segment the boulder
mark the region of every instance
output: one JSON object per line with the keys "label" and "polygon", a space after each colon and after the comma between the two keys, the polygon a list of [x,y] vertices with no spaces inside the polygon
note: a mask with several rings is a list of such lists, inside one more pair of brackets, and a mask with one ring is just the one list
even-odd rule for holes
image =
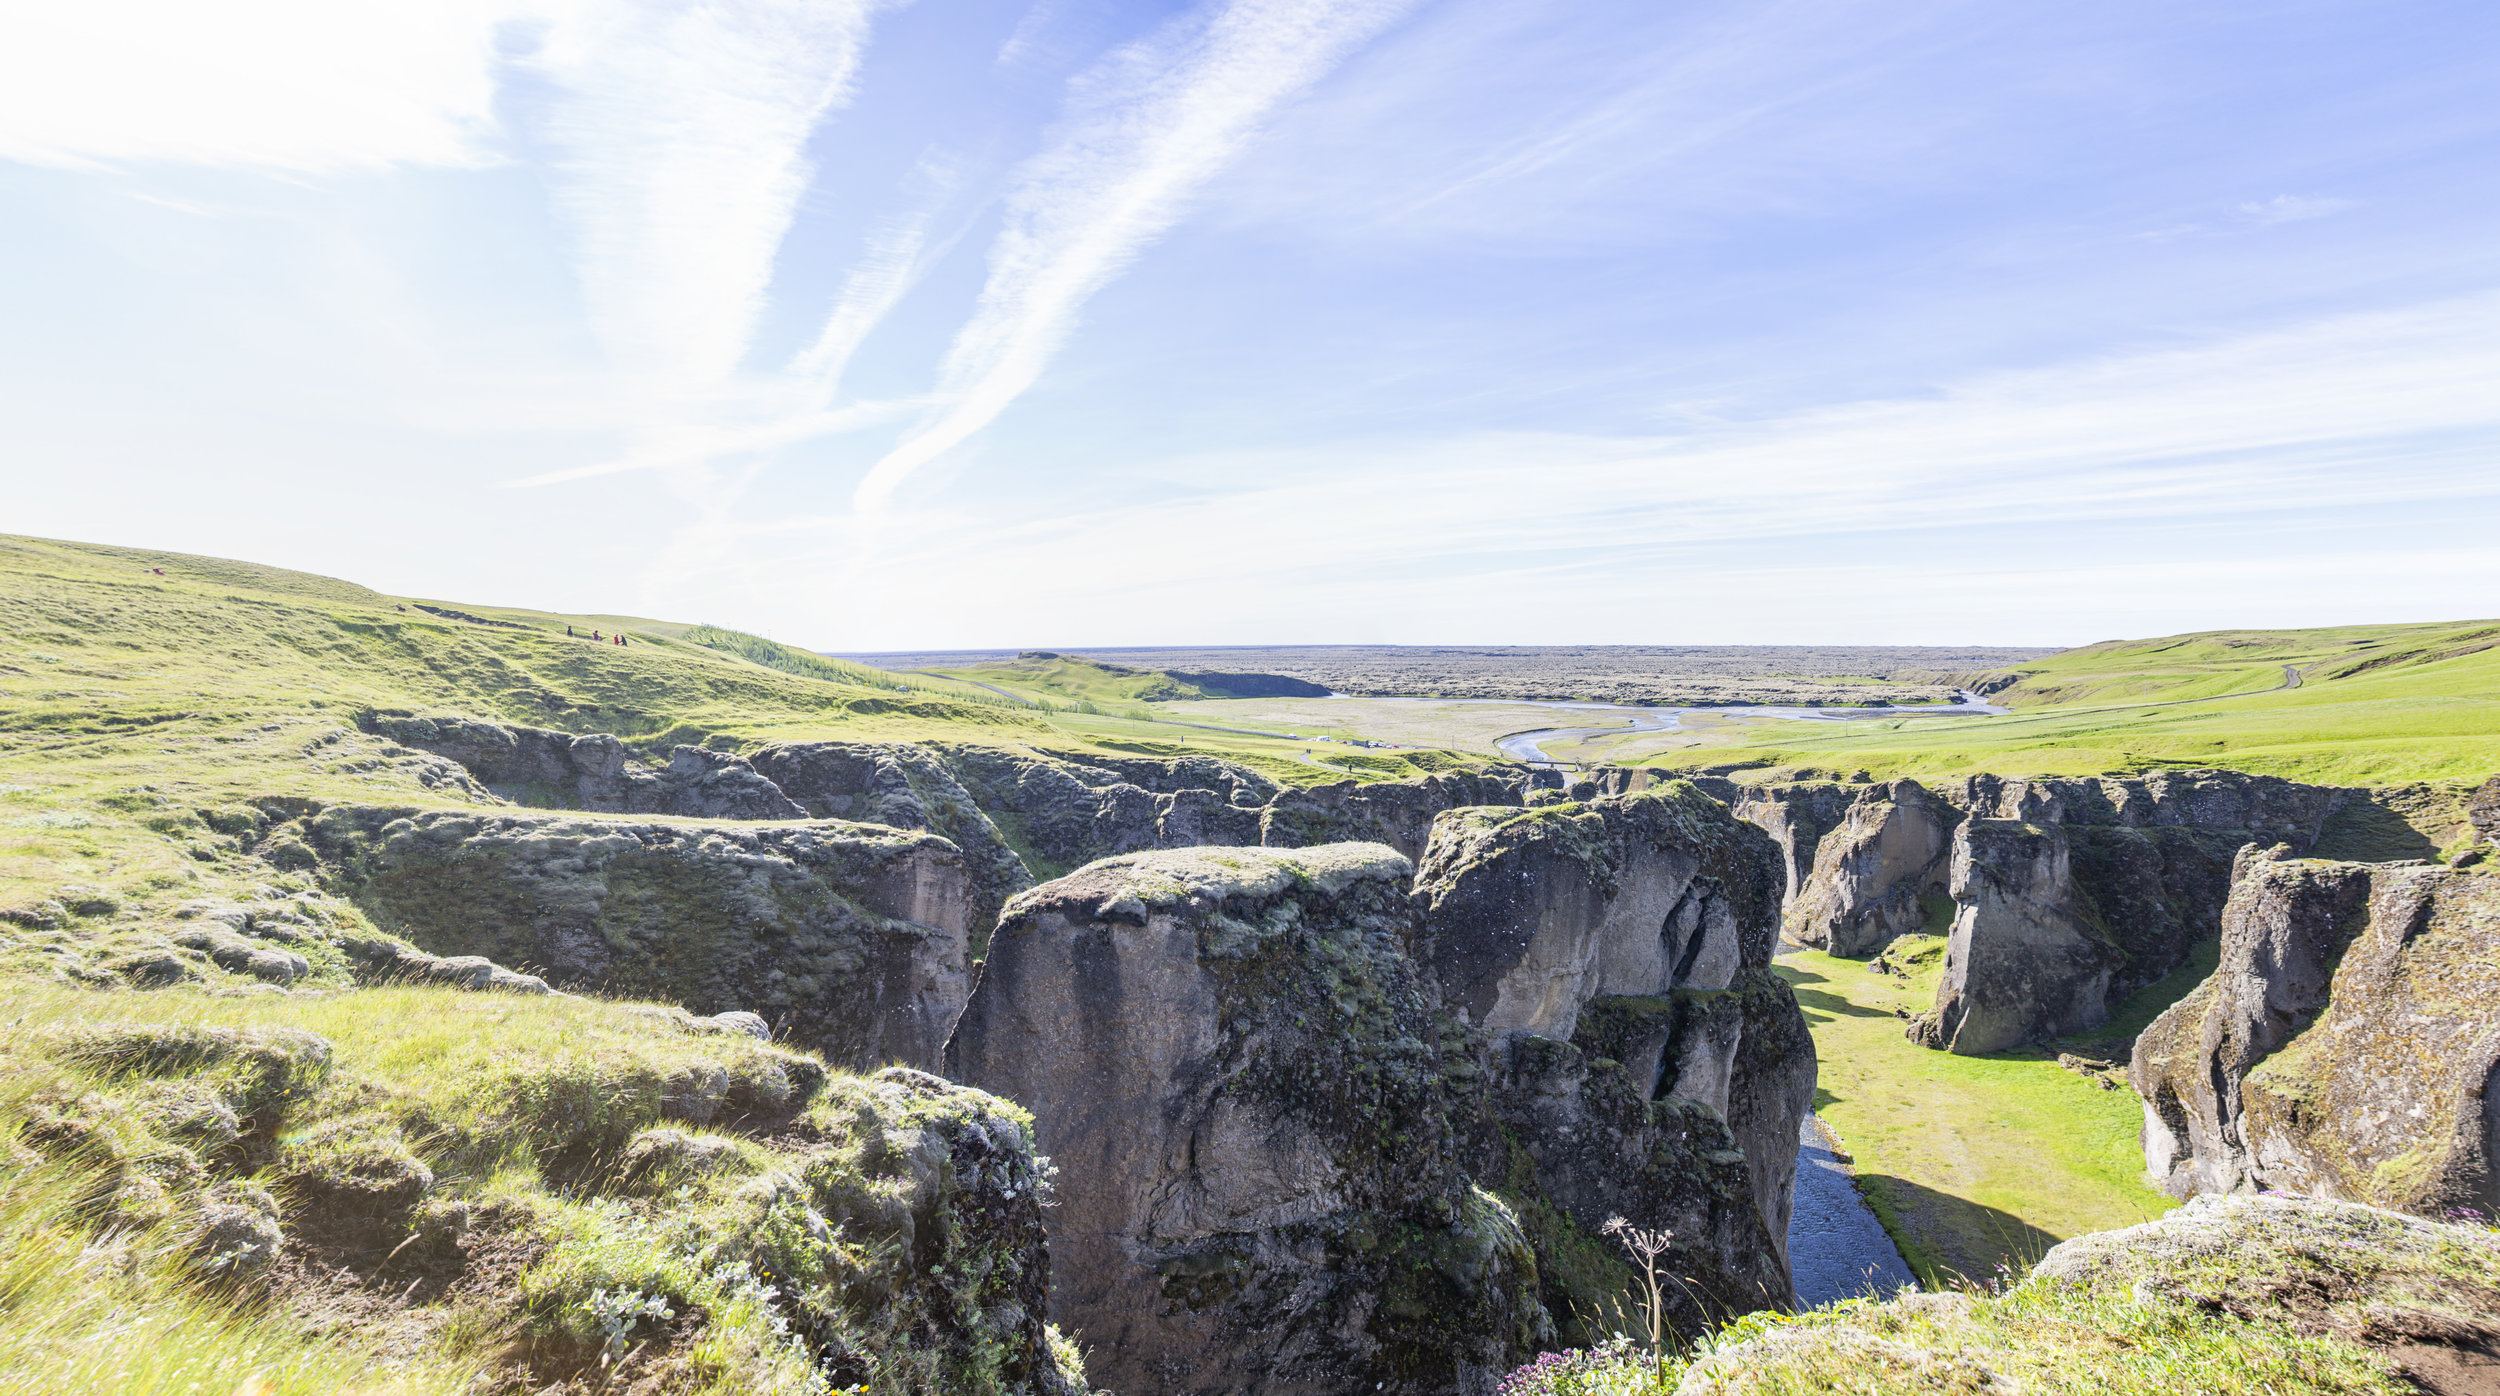
{"label": "boulder", "polygon": [[2500,877],[2427,865],[2355,864],[2285,858],[2279,849],[2243,856],[2225,914],[2220,967],[2211,976],[2138,1038],[2130,1079],[2147,1104],[2144,1137],[2148,1170],[2175,1195],[2267,1189],[2315,1194],[2432,1215],[2458,1208],[2500,1210]]}
{"label": "boulder", "polygon": [[677,1002],[699,1014],[757,1011],[782,1033],[839,1064],[868,1070],[892,1061],[934,1067],[968,990],[970,885],[961,852],[935,835],[833,821],[741,827],[613,820],[554,813],[486,813],[335,804],[303,818],[301,839],[319,853],[326,877],[380,925],[428,952],[425,978],[473,977],[489,988],[504,965],[526,966],[557,985]]}
{"label": "boulder", "polygon": [[1475,1041],[1442,1014],[1405,948],[1412,929],[1407,860],[1383,845],[1337,845],[1298,850],[1200,849],[1115,856],[1021,895],[1008,905],[948,1055],[950,1075],[1028,1107],[1060,1179],[1052,1229],[1053,1317],[1087,1349],[1091,1378],[1128,1396],[1180,1393],[1489,1392],[1498,1375],[1552,1332],[1538,1295],[1537,1263],[1511,1206],[1469,1177],[1469,1137],[1483,1104]]}
{"label": "boulder", "polygon": [[1837,826],[1826,832],[1815,846],[1810,869],[1782,920],[1788,940],[1844,957],[1865,957],[1880,952],[1895,936],[1919,930],[1928,920],[1928,903],[1947,894],[1954,836],[1961,814],[1913,781],[1900,780],[1869,788],[1852,802]]}

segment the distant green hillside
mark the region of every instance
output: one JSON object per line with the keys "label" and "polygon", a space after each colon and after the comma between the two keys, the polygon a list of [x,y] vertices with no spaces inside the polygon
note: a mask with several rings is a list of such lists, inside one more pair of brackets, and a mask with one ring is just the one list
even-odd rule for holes
{"label": "distant green hillside", "polygon": [[1840,724],[1788,722],[1748,727],[1722,743],[1652,757],[1651,763],[1686,767],[1745,764],[1912,774],[2098,774],[2168,767],[2217,766],[2326,782],[2478,781],[2500,768],[2500,621],[2473,621],[2288,631],[2222,631],[2086,646],[2017,667],[2019,681],[1991,696],[2016,711],[2007,717],[1864,720]]}
{"label": "distant green hillside", "polygon": [[193,875],[153,811],[209,809],[271,795],[442,803],[357,723],[365,712],[446,712],[565,731],[614,733],[648,757],[681,743],[741,747],[778,739],[966,741],[1064,752],[1207,753],[1250,764],[1288,782],[1397,777],[1449,764],[1443,753],[1330,755],[1333,768],[1305,756],[1306,742],[1105,715],[1045,710],[948,677],[890,675],[712,626],[387,596],[351,582],[233,560],[0,535],[0,903],[69,881],[180,885]]}
{"label": "distant green hillside", "polygon": [[1266,674],[1184,673],[1130,667],[1052,651],[1028,651],[1011,660],[1002,660],[971,667],[913,671],[926,676],[968,680],[1031,699],[1109,705],[1327,692],[1317,685]]}
{"label": "distant green hillside", "polygon": [[2109,641],[2070,650],[2013,668],[2017,683],[1992,695],[1994,701],[2019,708],[2124,704],[2263,692],[2285,686],[2288,667],[2304,682],[2338,680],[2369,672],[2413,668],[2500,647],[2500,622],[2481,621],[2388,626],[2358,626],[2295,631],[2216,631],[2144,640]]}

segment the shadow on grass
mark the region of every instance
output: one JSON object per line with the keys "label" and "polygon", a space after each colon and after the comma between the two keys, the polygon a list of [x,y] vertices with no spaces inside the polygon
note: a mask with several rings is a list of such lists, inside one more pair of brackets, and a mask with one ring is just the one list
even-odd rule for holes
{"label": "shadow on grass", "polygon": [[[1798,990],[1795,996],[1801,1008],[1805,1011],[1810,1022],[1826,1020],[1830,1016],[1843,1016],[1863,1018],[1887,1018],[1896,1016],[1886,1011],[1862,1007],[1837,994],[1813,990]],[[1814,1016],[1818,1011],[1826,1015],[1826,1019],[1818,1019]]]}
{"label": "shadow on grass", "polygon": [[1888,1174],[1860,1173],[1854,1181],[1925,1287],[1938,1290],[1966,1282],[1989,1283],[2006,1273],[2018,1279],[2062,1238],[1999,1209]]}

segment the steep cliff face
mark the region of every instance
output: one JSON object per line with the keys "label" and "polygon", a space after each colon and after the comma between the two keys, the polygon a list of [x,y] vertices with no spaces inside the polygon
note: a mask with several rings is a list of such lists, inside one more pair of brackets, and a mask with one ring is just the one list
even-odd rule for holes
{"label": "steep cliff face", "polygon": [[1928,901],[1948,893],[1955,831],[1962,814],[1911,780],[1898,780],[1867,789],[1850,804],[1837,826],[1822,835],[1798,893],[1789,902],[1783,925],[1787,939],[1839,956],[1860,957],[1876,954],[1895,936],[1918,930],[1928,921]]}
{"label": "steep cliff face", "polygon": [[2272,1189],[2332,1196],[2434,1215],[2454,1206],[2500,1212],[2500,877],[2422,865],[2370,865],[2289,859],[2276,852],[2243,856],[2226,913],[2221,963],[2216,973],[2139,1036],[2130,1079],[2146,1102],[2146,1165],[2175,1194]]}
{"label": "steep cliff face", "polygon": [[1187,850],[1115,856],[1012,901],[947,1056],[954,1075],[1027,1105],[1060,1172],[1054,1317],[1081,1337],[1098,1380],[1121,1392],[1487,1392],[1501,1370],[1560,1336],[1588,1337],[1624,1276],[1591,1235],[1612,1216],[1675,1231],[1679,1321],[1790,1302],[1784,1242],[1798,1123],[1814,1088],[1812,1044],[1792,995],[1769,969],[1779,875],[1769,840],[1689,787],[1536,809],[1463,809],[1441,817],[1410,895],[1410,865],[1384,844]]}
{"label": "steep cliff face", "polygon": [[1033,874],[982,808],[981,799],[966,788],[938,752],[918,745],[811,742],[770,744],[754,754],[752,764],[810,816],[862,821],[901,829],[930,831],[950,841],[963,853],[970,882],[970,918],[976,937],[988,930],[1007,898],[1033,884]]}
{"label": "steep cliff face", "polygon": [[523,805],[615,813],[649,813],[683,817],[770,820],[801,818],[806,813],[747,763],[735,757],[690,746],[677,746],[666,766],[657,770],[632,760],[621,740],[608,734],[576,735],[454,716],[370,716],[362,724],[374,734],[457,763],[496,798]]}
{"label": "steep cliff face", "polygon": [[1813,783],[1770,785],[1739,785],[1714,781],[1704,789],[1729,804],[1737,817],[1760,828],[1770,836],[1782,855],[1782,908],[1790,907],[1806,892],[1822,838],[1841,823],[1861,791],[1839,784]]}
{"label": "steep cliff face", "polygon": [[2303,850],[2314,842],[2328,819],[2363,792],[2348,788],[2309,785],[2273,777],[2218,770],[2186,770],[2123,778],[2009,778],[1982,774],[1942,788],[1941,796],[1973,817],[2112,827],[2232,829],[2269,844],[2283,842]]}
{"label": "steep cliff face", "polygon": [[1494,775],[1447,772],[1396,782],[1361,784],[1348,781],[1276,793],[1261,814],[1259,842],[1271,847],[1300,847],[1324,843],[1352,841],[1385,843],[1412,861],[1422,858],[1436,818],[1448,810],[1477,806],[1522,806],[1534,781],[1525,773]]}
{"label": "steep cliff face", "polygon": [[1781,876],[1769,838],[1687,784],[1525,811],[1467,808],[1441,817],[1417,877],[1418,954],[1452,1012],[1499,1043],[1495,1113],[1533,1161],[1538,1187],[1581,1227],[1593,1229],[1613,1215],[1701,1240],[1689,1273],[1720,1302],[1739,1308],[1788,1300],[1785,1252],[1798,1124],[1811,1099],[1815,1062],[1802,1015],[1785,983],[1770,972]]}
{"label": "steep cliff face", "polygon": [[2081,827],[1973,817],[1955,832],[1950,888],[1956,910],[1934,1008],[1911,1025],[1912,1040],[1963,1054],[1987,1053],[2079,1032],[2105,1022],[2119,1000],[2179,967],[2197,942],[2217,933],[2233,855],[2243,836],[2236,831],[2169,827]]}
{"label": "steep cliff face", "polygon": [[336,804],[313,809],[268,837],[309,849],[329,881],[384,928],[399,932],[426,951],[524,966],[564,986],[662,998],[705,1014],[748,1009],[840,1065],[869,1070],[893,1061],[934,1068],[968,991],[970,884],[960,852],[936,836],[833,821],[755,827],[680,825],[546,813],[455,812]]}
{"label": "steep cliff face", "polygon": [[1293,851],[1202,849],[1117,856],[1024,894],[1010,904],[948,1056],[951,1074],[1024,1103],[1059,1171],[1053,1316],[1091,1351],[1095,1379],[1122,1393],[1486,1392],[1506,1365],[1550,1334],[1533,1255],[1509,1206],[1471,1181],[1467,1154],[1483,1094],[1475,1044],[1435,1003],[1405,948],[1412,929],[1405,860],[1383,845],[1340,845]]}

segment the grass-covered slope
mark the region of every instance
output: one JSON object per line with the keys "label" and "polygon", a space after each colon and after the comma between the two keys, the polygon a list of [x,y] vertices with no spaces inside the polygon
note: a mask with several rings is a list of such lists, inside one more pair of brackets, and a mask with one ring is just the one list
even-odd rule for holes
{"label": "grass-covered slope", "polygon": [[0,1010],[14,1025],[0,1048],[0,1209],[12,1240],[0,1265],[0,1391],[322,1393],[359,1371],[359,1391],[444,1393],[524,1389],[819,1393],[849,1378],[881,1392],[1061,1391],[1032,1370],[1049,1345],[1040,1330],[1039,1215],[1028,1119],[1011,1105],[904,1071],[859,1078],[659,1007],[418,987],[230,998],[179,992],[110,995],[22,979],[0,982]]}
{"label": "grass-covered slope", "polygon": [[456,803],[425,789],[356,726],[360,713],[441,710],[560,730],[612,732],[650,753],[681,743],[808,737],[1029,741],[1057,735],[1031,715],[995,702],[964,702],[785,673],[628,623],[625,646],[587,639],[616,632],[618,621],[473,606],[454,607],[478,621],[443,616],[343,583],[246,564],[0,538],[0,905],[48,895],[61,883],[99,884],[140,900],[184,886],[216,860],[216,810],[265,796]]}
{"label": "grass-covered slope", "polygon": [[1923,1396],[1928,1393],[2027,1393],[2045,1396],[2474,1396],[2489,1392],[2500,1309],[2500,1234],[2485,1223],[2438,1223],[2352,1204],[2269,1196],[2209,1196],[2162,1219],[2061,1245],[2028,1272],[1955,1291],[1843,1303],[1798,1316],[1755,1314],[1659,1360],[1626,1344],[1553,1358],[1508,1380],[1503,1396]]}
{"label": "grass-covered slope", "polygon": [[1228,697],[1226,693],[1164,671],[1125,666],[1048,651],[1028,651],[1011,660],[998,660],[969,667],[911,671],[919,677],[974,681],[1034,700],[1111,705]]}
{"label": "grass-covered slope", "polygon": [[1029,742],[1057,734],[1017,706],[772,667],[688,626],[383,596],[352,584],[238,562],[0,538],[0,1022],[0,1392],[694,1392],[1063,1393],[1075,1379],[1042,1328],[1045,1266],[1030,1125],[1014,1105],[903,1070],[859,1076],[674,1007],[549,994],[537,979],[412,951],[317,881],[249,851],[265,824],[329,803],[445,808],[484,798],[444,764],[375,734],[371,715],[433,710],[569,731],[615,732],[646,757],[677,743],[746,745],[779,736]]}
{"label": "grass-covered slope", "polygon": [[2500,622],[2458,623],[2274,632],[2221,632],[2089,646],[2019,666],[2020,682],[1992,696],[2015,710],[2005,717],[1865,720],[1844,724],[1789,722],[1750,726],[1653,759],[1680,768],[1745,764],[1922,776],[2134,773],[2161,767],[2215,766],[2324,783],[2478,782],[2500,766]]}

